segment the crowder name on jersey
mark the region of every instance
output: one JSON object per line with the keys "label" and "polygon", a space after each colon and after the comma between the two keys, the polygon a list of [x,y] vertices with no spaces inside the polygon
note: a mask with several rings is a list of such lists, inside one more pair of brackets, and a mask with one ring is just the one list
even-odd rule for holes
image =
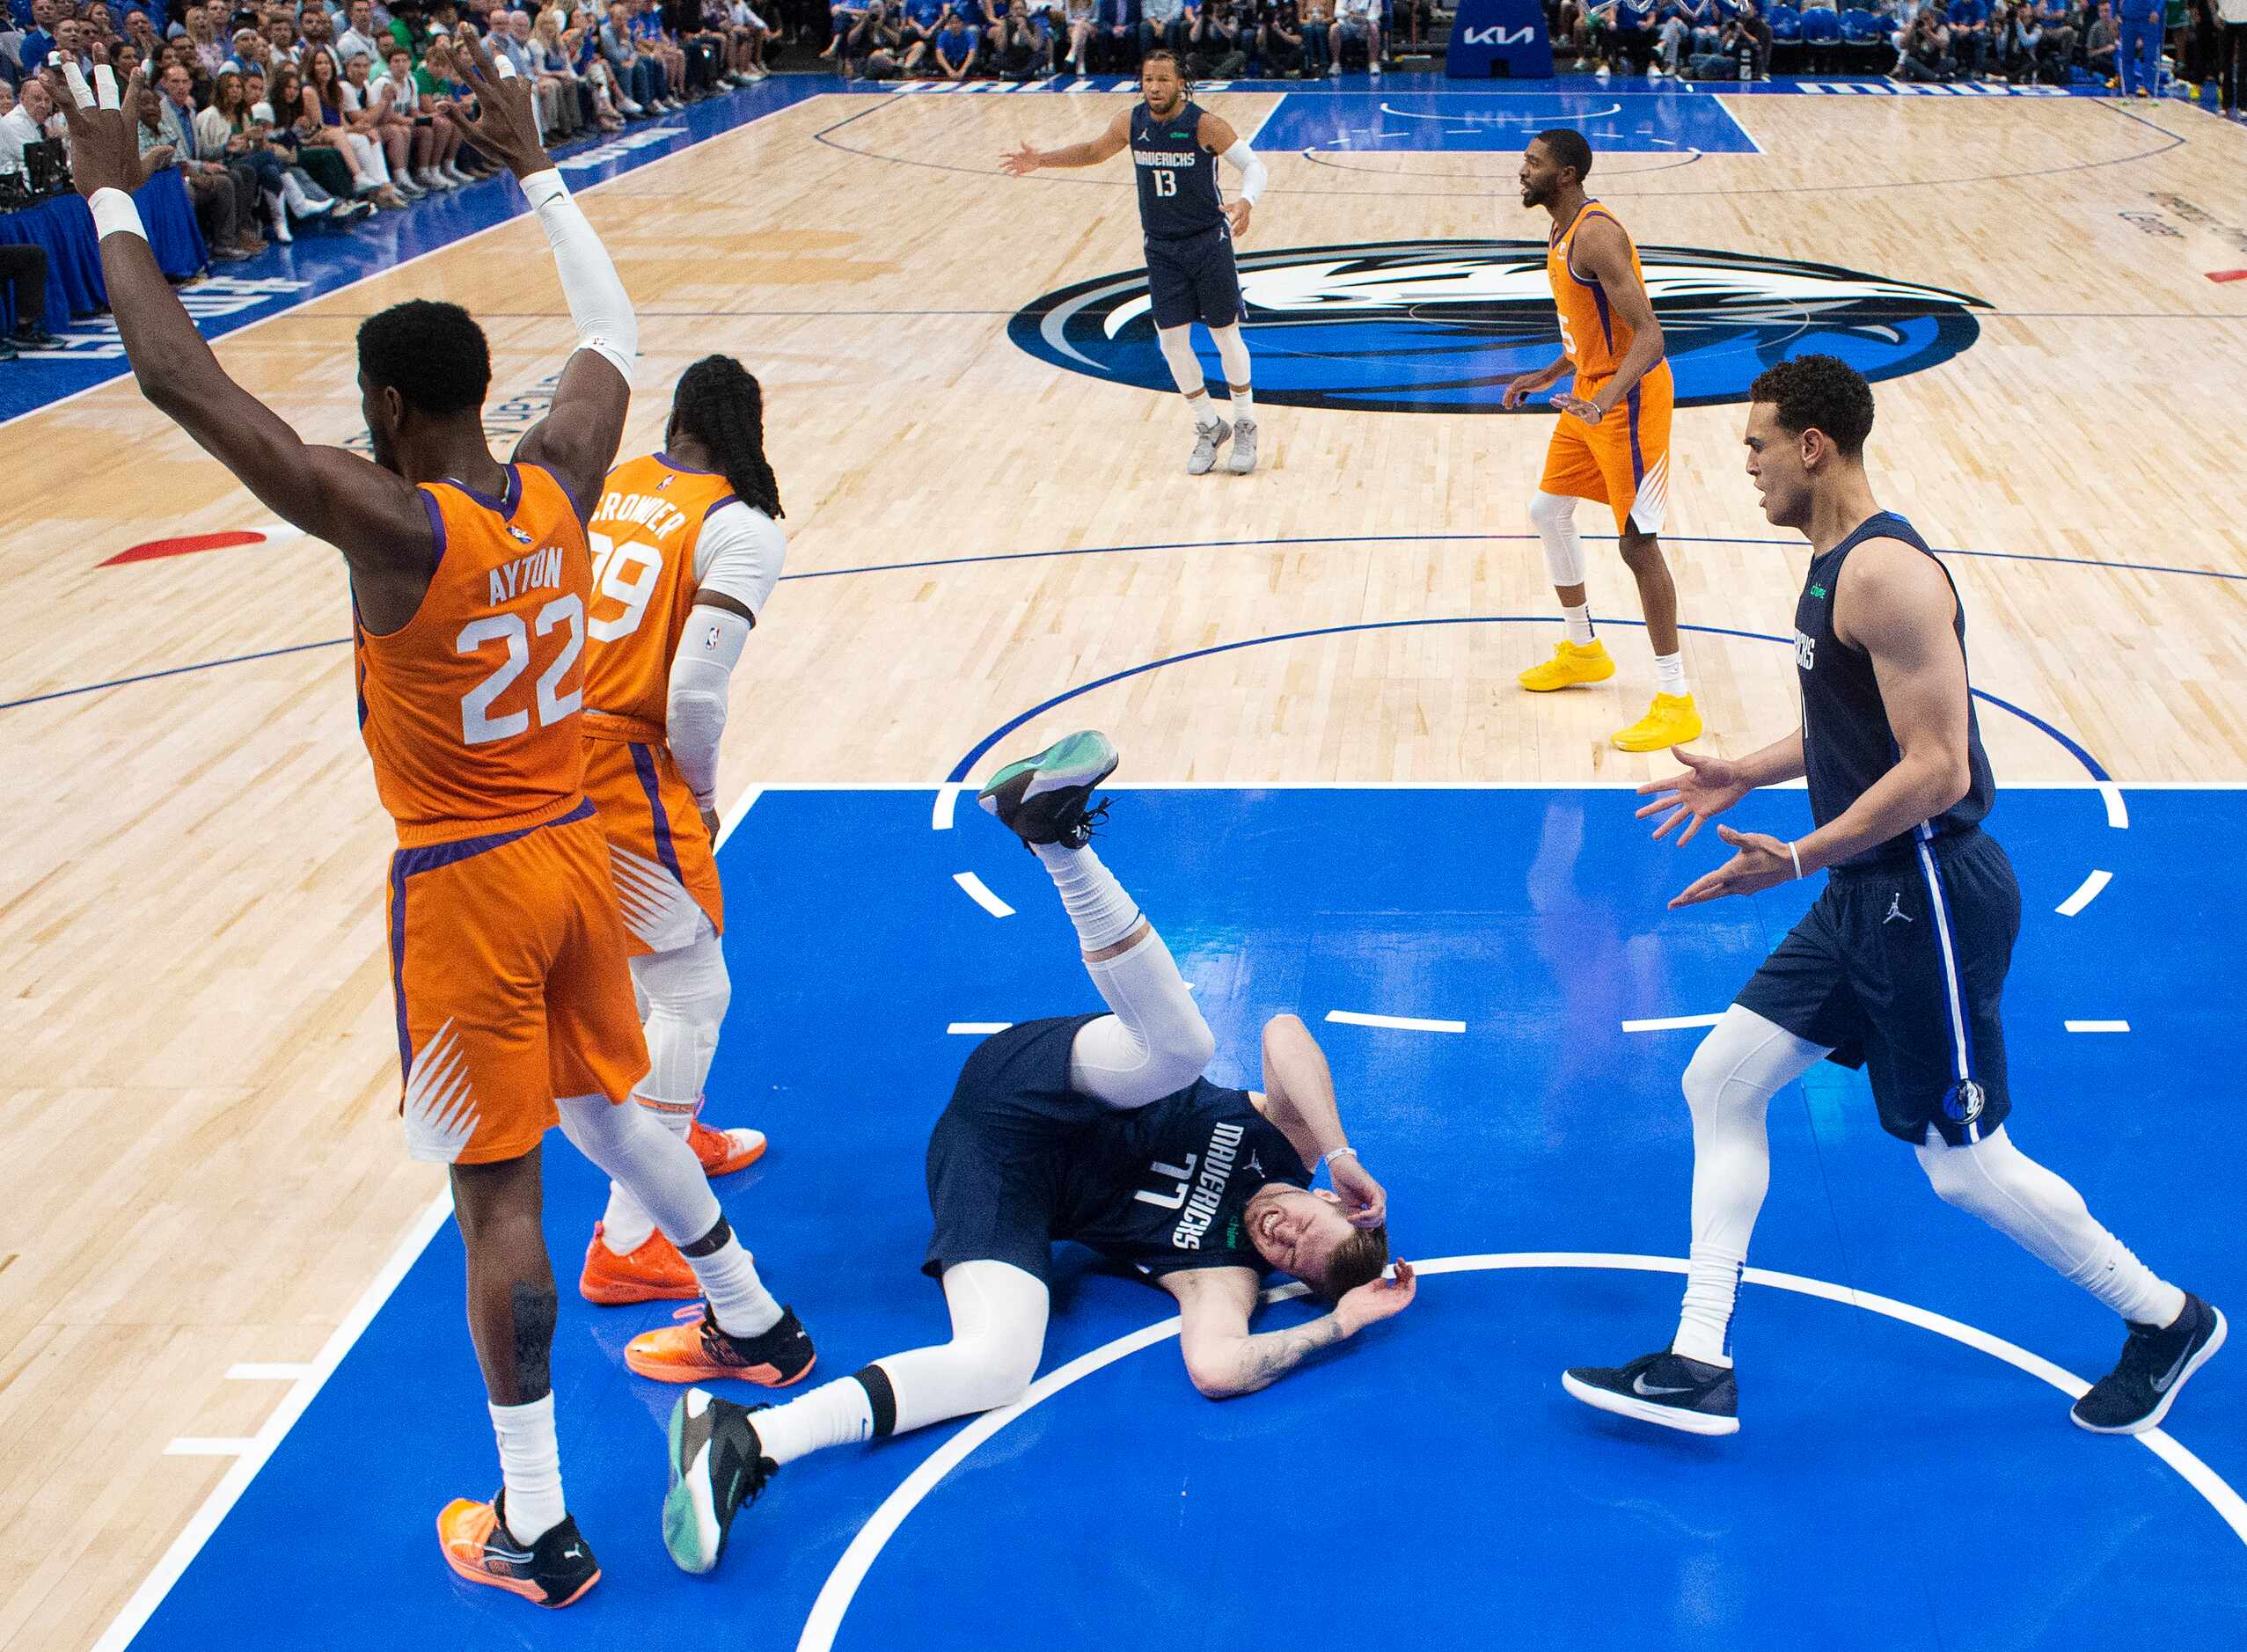
{"label": "crowder name on jersey", "polygon": [[654,495],[609,491],[593,517],[612,523],[625,522],[646,526],[651,534],[660,537],[670,535],[684,526],[687,520],[668,500]]}

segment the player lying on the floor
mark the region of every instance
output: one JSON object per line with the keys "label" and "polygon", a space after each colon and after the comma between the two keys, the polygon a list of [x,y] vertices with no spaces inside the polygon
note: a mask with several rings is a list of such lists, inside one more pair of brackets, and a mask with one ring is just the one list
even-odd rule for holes
{"label": "player lying on the floor", "polygon": [[[926,1174],[935,1227],[924,1271],[941,1279],[954,1326],[950,1342],[886,1357],[784,1406],[756,1412],[694,1388],[676,1406],[669,1429],[672,1480],[662,1524],[673,1559],[691,1573],[716,1565],[732,1519],[779,1467],[815,1450],[924,1427],[1020,1400],[1039,1365],[1048,1313],[1051,1243],[1072,1239],[1136,1269],[1178,1298],[1181,1350],[1196,1388],[1214,1399],[1261,1390],[1316,1352],[1404,1309],[1416,1293],[1411,1267],[1400,1260],[1387,1282],[1386,1195],[1343,1139],[1326,1059],[1299,1019],[1280,1015],[1263,1029],[1264,1092],[1223,1089],[1201,1076],[1215,1044],[1165,944],[1089,846],[1088,798],[1118,761],[1105,736],[1087,732],[999,771],[980,794],[983,806],[1014,830],[1048,868],[1080,937],[1086,967],[1113,1013],[1023,1022],[988,1039],[970,1055],[930,1141]],[[1263,1273],[1290,1273],[1334,1305],[1328,1314],[1296,1327],[1251,1334]],[[1327,1163],[1336,1192],[1310,1191],[1314,1168]]]}

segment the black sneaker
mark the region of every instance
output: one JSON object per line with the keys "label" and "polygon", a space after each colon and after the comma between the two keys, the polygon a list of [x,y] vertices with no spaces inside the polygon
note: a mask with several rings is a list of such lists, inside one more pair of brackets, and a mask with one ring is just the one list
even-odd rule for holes
{"label": "black sneaker", "polygon": [[780,1320],[754,1337],[735,1337],[719,1326],[706,1301],[678,1311],[674,1326],[640,1334],[626,1344],[625,1358],[628,1368],[640,1376],[678,1384],[717,1378],[734,1378],[767,1387],[784,1387],[800,1381],[810,1372],[816,1358],[814,1343],[793,1310],[784,1306]]}
{"label": "black sneaker", "polygon": [[2098,1433],[2135,1435],[2158,1427],[2187,1380],[2222,1346],[2229,1327],[2222,1313],[2197,1297],[2187,1292],[2185,1309],[2173,1324],[2166,1327],[2130,1322],[2128,1337],[2117,1365],[2075,1401],[2070,1414],[2077,1426]]}
{"label": "black sneaker", "polygon": [[1073,848],[1083,848],[1092,837],[1092,825],[1106,809],[1105,801],[1095,809],[1087,808],[1091,793],[1114,771],[1121,759],[1108,736],[1094,730],[1070,735],[1036,756],[1003,766],[981,787],[978,804],[1016,833],[1027,845],[1058,844]]}
{"label": "black sneaker", "polygon": [[662,1509],[662,1531],[667,1549],[680,1568],[695,1575],[711,1571],[721,1555],[734,1516],[758,1497],[779,1466],[762,1454],[760,1441],[751,1419],[751,1408],[719,1398],[699,1387],[691,1389],[676,1403],[669,1422],[670,1487]]}
{"label": "black sneaker", "polygon": [[1733,1370],[1707,1364],[1665,1350],[1639,1357],[1619,1368],[1575,1368],[1563,1372],[1563,1385],[1570,1395],[1597,1408],[1674,1429],[1707,1436],[1727,1435],[1738,1431],[1737,1385]]}
{"label": "black sneaker", "polygon": [[600,1579],[600,1568],[570,1516],[526,1546],[515,1539],[506,1526],[503,1490],[487,1503],[460,1498],[449,1504],[438,1517],[437,1528],[444,1559],[454,1572],[468,1582],[504,1589],[551,1609],[571,1605]]}
{"label": "black sneaker", "polygon": [[18,351],[42,351],[61,349],[63,342],[43,325],[20,325],[9,340]]}

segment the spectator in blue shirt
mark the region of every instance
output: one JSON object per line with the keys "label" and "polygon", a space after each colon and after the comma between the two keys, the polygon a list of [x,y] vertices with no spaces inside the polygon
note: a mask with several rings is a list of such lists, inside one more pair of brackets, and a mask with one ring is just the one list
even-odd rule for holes
{"label": "spectator in blue shirt", "polygon": [[34,76],[55,47],[54,26],[61,10],[56,0],[33,0],[33,26],[26,32],[18,47],[19,62],[26,77]]}
{"label": "spectator in blue shirt", "polygon": [[974,67],[977,43],[976,34],[968,28],[965,19],[956,10],[949,12],[937,35],[931,52],[939,77],[955,81],[964,81]]}
{"label": "spectator in blue shirt", "polygon": [[1946,7],[1944,20],[1950,33],[1950,50],[1958,74],[1963,78],[1977,77],[1983,69],[1987,31],[1988,7],[1986,0],[1951,0]]}
{"label": "spectator in blue shirt", "polygon": [[2120,88],[2125,96],[2148,97],[2157,82],[2166,9],[2162,0],[2121,0],[2119,11],[2122,26],[2119,62]]}
{"label": "spectator in blue shirt", "polygon": [[1193,18],[1189,16],[1189,8],[1181,0],[1141,0],[1138,40],[1141,55],[1160,45],[1182,55]]}
{"label": "spectator in blue shirt", "polygon": [[2037,18],[2042,32],[2042,52],[2046,66],[2054,71],[2055,84],[2066,84],[2068,67],[2074,59],[2078,35],[2073,21],[2070,0],[2037,0]]}

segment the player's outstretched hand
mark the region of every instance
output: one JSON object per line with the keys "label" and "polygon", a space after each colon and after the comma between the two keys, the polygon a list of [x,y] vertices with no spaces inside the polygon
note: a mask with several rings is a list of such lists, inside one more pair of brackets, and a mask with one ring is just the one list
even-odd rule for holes
{"label": "player's outstretched hand", "polygon": [[1393,1277],[1377,1279],[1350,1290],[1337,1302],[1334,1312],[1349,1335],[1394,1316],[1409,1305],[1416,1294],[1416,1277],[1409,1262],[1399,1257],[1393,1264]]}
{"label": "player's outstretched hand", "polygon": [[1248,229],[1252,214],[1252,204],[1244,199],[1238,199],[1226,205],[1224,210],[1230,223],[1233,238],[1237,241],[1245,236]]}
{"label": "player's outstretched hand", "polygon": [[1767,834],[1738,832],[1729,827],[1718,826],[1719,837],[1737,851],[1731,860],[1694,882],[1668,903],[1670,910],[1735,895],[1753,895],[1795,878],[1795,859],[1785,843]]}
{"label": "player's outstretched hand", "polygon": [[1525,404],[1529,396],[1549,386],[1555,379],[1544,369],[1538,369],[1516,376],[1509,382],[1502,394],[1502,406],[1508,411],[1517,410]]}
{"label": "player's outstretched hand", "polygon": [[1014,151],[1002,157],[1002,168],[1009,176],[1027,176],[1040,169],[1041,163],[1040,152],[1026,141]]}
{"label": "player's outstretched hand", "polygon": [[1597,427],[1606,415],[1594,402],[1563,391],[1548,398],[1549,404],[1563,412],[1575,416],[1588,426]]}
{"label": "player's outstretched hand", "polygon": [[467,135],[477,148],[500,160],[520,179],[553,167],[538,134],[533,84],[517,76],[511,63],[503,59],[495,62],[484,42],[465,24],[455,39],[454,64],[476,92],[478,115],[467,124]]}
{"label": "player's outstretched hand", "polygon": [[1356,1228],[1369,1229],[1380,1226],[1386,1220],[1386,1193],[1380,1184],[1364,1169],[1354,1154],[1328,1161],[1329,1174],[1343,1213]]}
{"label": "player's outstretched hand", "polygon": [[1695,755],[1681,748],[1672,748],[1672,755],[1686,767],[1684,772],[1665,779],[1647,782],[1637,788],[1638,795],[1654,794],[1654,800],[1636,810],[1636,818],[1643,819],[1660,813],[1665,816],[1651,836],[1658,841],[1682,820],[1688,822],[1676,842],[1680,846],[1692,840],[1702,823],[1732,807],[1753,788],[1738,773],[1738,765],[1722,758]]}
{"label": "player's outstretched hand", "polygon": [[61,75],[47,77],[50,91],[61,87],[57,100],[66,120],[72,179],[80,194],[89,198],[101,188],[116,188],[129,194],[141,187],[158,166],[171,164],[172,153],[153,150],[144,158],[139,150],[136,112],[147,84],[144,73],[136,68],[121,96],[114,70],[106,64],[96,65],[91,84],[76,62],[66,59]]}

